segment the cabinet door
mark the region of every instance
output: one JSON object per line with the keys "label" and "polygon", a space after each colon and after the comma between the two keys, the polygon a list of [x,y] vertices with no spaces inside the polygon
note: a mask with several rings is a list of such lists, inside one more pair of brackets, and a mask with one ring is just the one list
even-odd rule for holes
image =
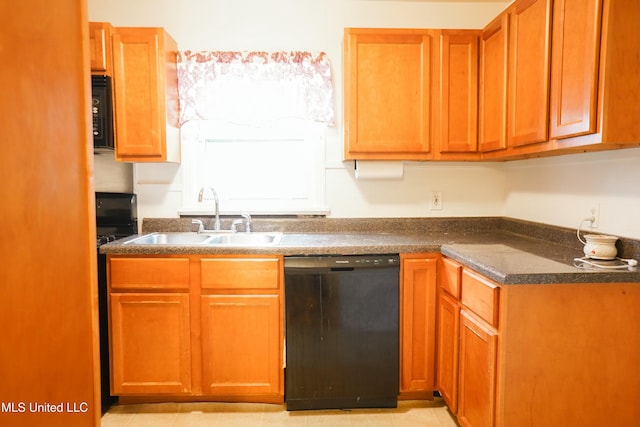
{"label": "cabinet door", "polygon": [[440,37],[440,52],[439,111],[439,130],[440,152],[477,152],[478,76],[478,51],[479,31],[443,31]]}
{"label": "cabinet door", "polygon": [[[177,48],[175,43],[161,28],[116,28],[113,37],[114,75],[116,122],[116,160],[141,162],[150,161],[179,161],[179,155],[172,143],[177,136],[177,116],[177,90],[176,56]],[[175,129],[175,135],[168,135],[168,131]]]}
{"label": "cabinet door", "polygon": [[436,345],[437,349],[436,365],[437,379],[436,388],[440,393],[450,410],[455,414],[457,413],[458,395],[458,385],[459,317],[460,307],[458,301],[446,292],[441,289],[438,294],[437,327]]}
{"label": "cabinet door", "polygon": [[554,10],[551,85],[551,100],[550,104],[551,124],[550,130],[552,138],[562,138],[592,133],[596,133],[598,77],[598,67],[600,43],[602,0],[554,0]]}
{"label": "cabinet door", "polygon": [[437,258],[433,257],[425,258],[403,258],[402,263],[401,298],[401,374],[400,389],[401,393],[432,392],[435,388],[435,322],[436,300],[436,280]]}
{"label": "cabinet door", "polygon": [[112,385],[111,391],[114,395],[137,394],[187,394],[191,392],[191,368],[189,294],[132,293],[128,294],[115,293],[110,296],[110,306]]}
{"label": "cabinet door", "polygon": [[460,315],[459,383],[458,420],[462,426],[476,426],[489,427],[494,425],[495,416],[497,337],[495,330],[480,320],[475,318],[463,309]]}
{"label": "cabinet door", "polygon": [[111,75],[111,54],[111,27],[109,23],[91,22],[89,24],[89,40],[90,64],[92,73]]}
{"label": "cabinet door", "polygon": [[515,2],[510,17],[510,36],[509,67],[508,142],[508,146],[520,146],[548,141],[549,106],[549,81],[551,5],[551,0],[523,0]]}
{"label": "cabinet door", "polygon": [[283,395],[282,345],[283,337],[280,319],[280,299],[278,295],[206,295],[201,297],[202,334],[203,394],[234,396],[241,395]]}
{"label": "cabinet door", "polygon": [[431,99],[431,62],[432,36],[425,30],[347,29],[344,40],[344,77],[345,159],[426,159],[431,157],[430,103]]}
{"label": "cabinet door", "polygon": [[505,13],[485,28],[482,34],[480,50],[480,84],[479,107],[479,150],[483,152],[506,149],[506,142],[507,92],[508,25],[509,14]]}

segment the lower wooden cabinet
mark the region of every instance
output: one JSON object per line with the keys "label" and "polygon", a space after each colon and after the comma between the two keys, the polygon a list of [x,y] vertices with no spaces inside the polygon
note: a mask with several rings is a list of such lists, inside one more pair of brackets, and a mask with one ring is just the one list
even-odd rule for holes
{"label": "lower wooden cabinet", "polygon": [[189,294],[148,293],[112,293],[110,298],[111,312],[111,342],[112,390],[113,395],[130,394],[155,394],[159,393],[182,394],[191,394],[191,352]]}
{"label": "lower wooden cabinet", "polygon": [[437,389],[449,408],[454,414],[457,413],[458,403],[458,366],[459,344],[459,317],[460,309],[459,302],[449,294],[440,289],[438,296],[437,323],[438,325],[436,339],[437,353],[436,357],[437,375],[436,389]]}
{"label": "lower wooden cabinet", "polygon": [[495,421],[495,403],[497,340],[497,331],[481,320],[476,318],[468,311],[462,310],[460,314],[460,337],[458,403],[458,421],[463,426],[493,426]]}
{"label": "lower wooden cabinet", "polygon": [[401,311],[400,335],[401,349],[400,397],[413,398],[431,398],[435,389],[435,328],[436,296],[436,280],[437,264],[439,256],[434,254],[401,254]]}
{"label": "lower wooden cabinet", "polygon": [[491,427],[536,426],[638,425],[640,418],[640,382],[640,354],[628,350],[640,347],[640,323],[637,309],[640,305],[640,287],[638,283],[607,283],[499,284],[443,256],[438,272],[437,379],[437,388],[461,426]]}
{"label": "lower wooden cabinet", "polygon": [[281,345],[280,305],[278,295],[207,295],[201,297],[202,339],[202,381],[204,394],[228,396],[237,395],[277,395],[281,390]]}
{"label": "lower wooden cabinet", "polygon": [[283,357],[284,335],[282,298],[283,280],[282,256],[218,256],[190,255],[186,256],[109,256],[110,331],[112,379],[111,384],[112,394],[119,396],[180,396],[183,400],[191,396],[214,396],[219,400],[281,403],[284,399],[284,378]]}

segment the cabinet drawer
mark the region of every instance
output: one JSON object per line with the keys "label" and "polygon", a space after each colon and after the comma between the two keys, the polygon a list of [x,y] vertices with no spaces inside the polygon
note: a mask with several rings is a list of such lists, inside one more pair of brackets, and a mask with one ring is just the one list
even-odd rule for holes
{"label": "cabinet drawer", "polygon": [[447,258],[442,258],[439,283],[440,287],[458,300],[460,297],[460,286],[462,266],[457,262]]}
{"label": "cabinet drawer", "polygon": [[201,285],[203,289],[278,289],[280,281],[280,258],[205,258],[201,260]]}
{"label": "cabinet drawer", "polygon": [[462,304],[464,305],[493,326],[497,328],[498,322],[499,286],[478,274],[464,269],[462,275]]}
{"label": "cabinet drawer", "polygon": [[110,281],[112,289],[183,289],[188,290],[190,278],[189,258],[110,258]]}

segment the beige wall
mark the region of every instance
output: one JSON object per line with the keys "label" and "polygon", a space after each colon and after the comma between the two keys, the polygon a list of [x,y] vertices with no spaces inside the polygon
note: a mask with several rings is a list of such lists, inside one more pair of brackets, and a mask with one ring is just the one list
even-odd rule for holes
{"label": "beige wall", "polygon": [[[505,163],[406,163],[404,178],[398,181],[355,181],[352,162],[342,162],[342,31],[344,27],[394,27],[481,28],[506,7],[506,2],[439,2],[364,0],[249,0],[239,1],[217,0],[136,0],[89,0],[89,19],[96,21],[108,21],[118,26],[164,26],[176,40],[181,50],[278,50],[283,49],[322,50],[328,53],[333,65],[336,94],[337,126],[328,132],[326,156],[326,201],[333,217],[432,216],[485,216],[501,215],[571,227],[588,215],[592,204],[601,204],[600,231],[640,239],[640,227],[633,222],[640,217],[640,166],[640,149]],[[141,216],[176,216],[181,204],[181,173],[179,165],[137,165],[134,170],[135,190],[139,195]],[[443,191],[443,210],[429,210],[428,197],[430,190]],[[581,173],[585,170],[598,170],[597,174]]]}

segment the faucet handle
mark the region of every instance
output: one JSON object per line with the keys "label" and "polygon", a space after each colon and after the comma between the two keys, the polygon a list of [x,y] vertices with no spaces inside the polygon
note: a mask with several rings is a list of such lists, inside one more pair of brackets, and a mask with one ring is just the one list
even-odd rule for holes
{"label": "faucet handle", "polygon": [[251,231],[251,226],[252,220],[250,214],[246,213],[242,213],[241,216],[242,216],[245,227],[245,232],[250,233]]}
{"label": "faucet handle", "polygon": [[199,233],[204,231],[205,229],[202,221],[197,219],[193,219],[192,222],[192,224],[198,224],[198,231]]}
{"label": "faucet handle", "polygon": [[231,231],[235,233],[236,231],[237,233],[237,225],[243,223],[243,220],[241,219],[236,219],[232,221],[231,227]]}

